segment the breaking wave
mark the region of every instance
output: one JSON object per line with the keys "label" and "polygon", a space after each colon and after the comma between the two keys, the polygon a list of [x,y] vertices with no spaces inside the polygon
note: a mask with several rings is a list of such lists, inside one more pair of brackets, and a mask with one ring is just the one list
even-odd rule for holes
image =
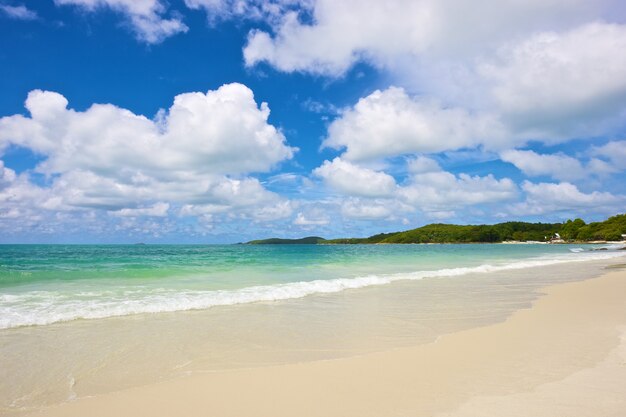
{"label": "breaking wave", "polygon": [[486,273],[592,260],[610,259],[624,254],[610,251],[606,252],[580,253],[530,259],[494,265],[484,264],[479,266],[451,268],[382,275],[369,275],[352,278],[323,279],[268,285],[254,286],[233,290],[180,290],[160,288],[152,289],[138,289],[115,291],[108,290],[83,292],[32,291],[18,294],[0,294],[0,329],[4,329],[24,326],[43,325],[79,319],[95,319],[145,313],[155,313],[205,309],[213,307],[259,302],[265,302],[295,299],[317,294],[337,293],[346,290],[382,285],[403,280],[418,280],[426,278],[456,277],[473,273]]}

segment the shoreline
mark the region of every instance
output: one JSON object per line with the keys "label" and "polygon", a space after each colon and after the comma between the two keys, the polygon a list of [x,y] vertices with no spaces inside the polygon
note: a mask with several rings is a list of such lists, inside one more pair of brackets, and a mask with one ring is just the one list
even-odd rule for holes
{"label": "shoreline", "polygon": [[[189,311],[203,311],[211,308],[241,305],[263,302],[288,301],[312,296],[343,292],[349,290],[377,287],[397,282],[439,278],[485,273],[489,274],[501,272],[522,271],[528,268],[553,267],[559,265],[570,265],[576,263],[583,263],[608,261],[624,256],[623,251],[598,250],[585,251],[584,257],[568,258],[563,257],[574,255],[570,253],[555,254],[553,258],[545,259],[534,257],[510,259],[505,262],[493,262],[489,260],[479,264],[467,264],[412,270],[398,270],[387,272],[364,272],[350,276],[341,276],[329,279],[315,279],[285,282],[276,282],[223,289],[216,288],[196,293],[192,301],[187,297],[183,300],[178,299],[178,304],[162,303],[161,307],[155,310],[153,306],[138,305],[126,311],[114,310],[91,310],[86,313],[80,311],[66,310],[56,317],[46,311],[44,315],[37,315],[34,319],[29,311],[22,311],[20,315],[14,315],[20,319],[27,317],[31,321],[19,322],[8,322],[5,317],[0,317],[0,331],[65,323],[70,323],[77,320],[104,320],[119,317],[127,317],[140,314],[159,314]],[[410,245],[446,245],[448,244],[405,244]],[[252,294],[246,290],[254,290],[257,294]],[[206,297],[211,293],[215,297]]]}
{"label": "shoreline", "polygon": [[[626,342],[624,330],[626,323],[626,307],[622,294],[626,294],[626,269],[612,269],[600,277],[546,287],[541,292],[546,294],[534,302],[531,308],[519,310],[503,322],[444,335],[433,343],[338,359],[254,368],[216,371],[99,395],[45,408],[28,414],[33,416],[134,415],[138,412],[156,416],[178,414],[190,415],[239,416],[243,415],[302,416],[435,415],[456,416],[468,412],[473,416],[482,415],[481,410],[496,406],[503,410],[526,393],[531,393],[551,384],[557,386],[541,391],[572,398],[572,383],[558,383],[586,371],[598,379],[593,367],[604,366],[602,375],[614,373],[613,380],[621,381],[620,356],[615,359],[615,350]],[[626,390],[618,385],[599,391],[600,403],[625,413]],[[549,416],[551,404],[546,400],[543,408]],[[582,375],[583,382],[592,377]],[[513,415],[504,411],[501,415]]]}

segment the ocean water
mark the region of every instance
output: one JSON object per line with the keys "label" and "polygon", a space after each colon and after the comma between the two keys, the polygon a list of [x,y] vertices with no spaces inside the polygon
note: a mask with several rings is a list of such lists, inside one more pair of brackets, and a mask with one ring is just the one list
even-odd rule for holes
{"label": "ocean water", "polygon": [[588,278],[603,272],[606,266],[624,264],[625,251],[591,251],[601,246],[471,244],[467,245],[271,245],[263,246],[229,245],[184,246],[172,245],[8,245],[0,246],[0,413],[9,415],[80,397],[144,384],[197,372],[335,358],[432,341],[443,334],[500,321],[518,309],[528,307],[544,285]]}
{"label": "ocean water", "polygon": [[577,247],[565,245],[533,245],[470,244],[462,245],[200,245],[0,245],[0,329],[34,325],[42,325],[78,319],[102,318],[142,313],[172,312],[254,302],[283,300],[389,283],[394,281],[463,275],[472,272],[486,272],[610,257],[615,254],[589,251],[575,253]]}

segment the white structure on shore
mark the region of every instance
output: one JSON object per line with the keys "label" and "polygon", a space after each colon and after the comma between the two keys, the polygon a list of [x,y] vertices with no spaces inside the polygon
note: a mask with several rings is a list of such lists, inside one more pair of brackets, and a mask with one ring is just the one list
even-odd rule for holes
{"label": "white structure on shore", "polygon": [[549,243],[565,243],[565,242],[561,237],[559,233],[555,233],[553,237],[550,239]]}

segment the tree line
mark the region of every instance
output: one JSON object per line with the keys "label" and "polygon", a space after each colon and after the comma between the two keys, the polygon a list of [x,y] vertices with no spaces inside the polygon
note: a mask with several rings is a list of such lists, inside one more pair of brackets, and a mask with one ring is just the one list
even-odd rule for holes
{"label": "tree line", "polygon": [[251,244],[300,244],[304,243],[325,244],[369,244],[436,243],[493,243],[505,241],[538,241],[542,242],[550,239],[558,233],[563,240],[572,242],[601,241],[619,241],[626,232],[626,214],[621,214],[612,217],[602,222],[587,223],[579,218],[561,223],[545,223],[507,222],[491,225],[477,225],[431,224],[411,230],[398,232],[377,234],[366,238],[344,238],[327,240],[319,237],[311,237],[299,239],[280,239],[276,238],[247,242]]}

